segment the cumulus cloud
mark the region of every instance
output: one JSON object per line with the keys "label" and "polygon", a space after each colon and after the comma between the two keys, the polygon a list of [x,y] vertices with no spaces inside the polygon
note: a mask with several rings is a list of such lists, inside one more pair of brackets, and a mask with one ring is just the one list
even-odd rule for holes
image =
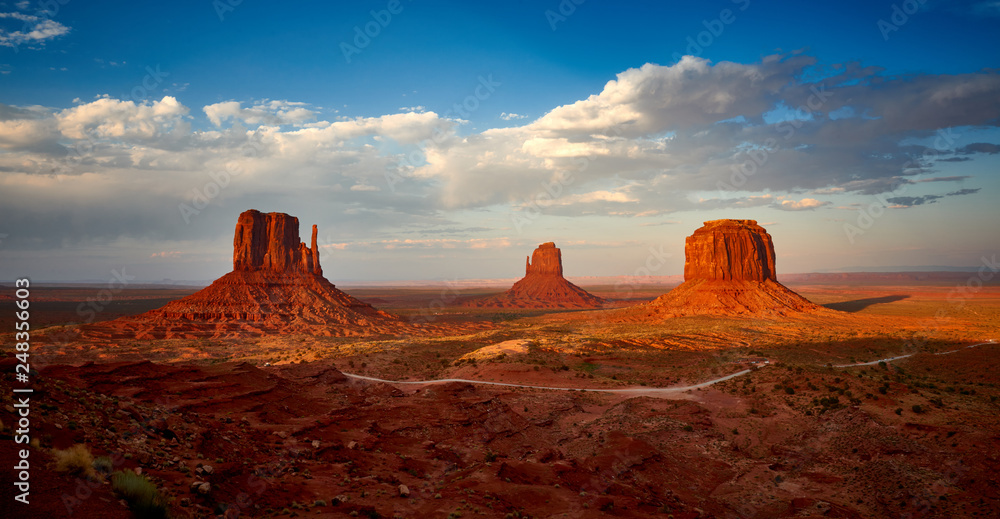
{"label": "cumulus cloud", "polygon": [[[494,129],[428,146],[427,163],[414,171],[414,176],[440,182],[439,203],[448,208],[477,207],[499,204],[522,204],[538,195],[543,186],[568,177],[573,181],[564,191],[585,192],[613,177],[643,188],[638,204],[649,210],[683,210],[685,204],[666,205],[672,191],[736,190],[787,192],[802,190],[869,194],[886,192],[929,170],[936,155],[923,146],[903,145],[904,140],[930,137],[937,129],[968,125],[990,126],[1000,119],[1000,74],[993,72],[957,75],[922,75],[887,78],[876,68],[845,64],[834,75],[809,84],[798,79],[816,60],[804,55],[769,56],[754,64],[719,63],[688,56],[671,66],[648,64],[623,72],[590,97],[555,108],[533,122],[521,126]],[[771,117],[776,108],[783,106],[796,117]]]}
{"label": "cumulus cloud", "polygon": [[[68,240],[147,236],[166,239],[230,232],[231,218],[210,217],[253,208],[321,207],[343,233],[363,235],[380,228],[452,226],[453,210],[488,209],[516,213],[645,217],[700,210],[752,208],[804,211],[830,205],[846,206],[846,197],[890,192],[902,185],[966,180],[971,177],[938,172],[935,159],[948,153],[927,154],[934,132],[955,126],[989,128],[1000,122],[1000,74],[991,71],[954,75],[883,76],[879,70],[845,63],[815,83],[801,81],[816,60],[803,54],[768,56],[755,63],[715,63],[689,56],[670,66],[648,64],[622,72],[592,95],[553,108],[537,119],[463,135],[463,121],[414,107],[393,114],[321,120],[319,108],[301,101],[221,101],[192,111],[174,96],[139,103],[105,97],[66,108],[0,106],[0,222],[32,228],[53,248]],[[199,225],[183,227],[177,207],[203,193],[225,171],[230,178],[197,217]],[[972,194],[973,188],[942,194],[894,198],[900,207],[934,203],[942,197]],[[957,156],[978,160],[997,145],[955,143]],[[66,160],[71,149],[84,150],[77,160]],[[211,124],[207,130],[192,130],[193,121]],[[326,243],[344,243],[348,238],[330,235]],[[188,250],[163,245],[149,251]],[[775,117],[777,107],[787,107],[786,116]]]}
{"label": "cumulus cloud", "polygon": [[190,110],[173,97],[167,96],[158,101],[137,103],[133,101],[124,101],[106,97],[55,113],[56,123],[62,135],[71,139],[103,138],[142,139],[153,139],[174,131],[185,132],[188,126],[184,119]]}

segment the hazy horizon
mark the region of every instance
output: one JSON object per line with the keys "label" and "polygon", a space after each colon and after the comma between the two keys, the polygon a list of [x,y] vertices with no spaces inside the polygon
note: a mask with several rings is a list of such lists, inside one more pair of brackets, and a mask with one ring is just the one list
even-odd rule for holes
{"label": "hazy horizon", "polygon": [[392,1],[310,6],[286,12],[244,1],[152,6],[122,2],[98,11],[73,1],[45,13],[22,1],[0,5],[0,279],[103,280],[122,267],[138,280],[213,280],[231,269],[233,228],[241,211],[285,212],[299,218],[302,241],[317,223],[323,270],[334,282],[518,278],[525,258],[539,243],[554,241],[562,250],[567,277],[632,275],[653,264],[652,275],[677,275],[683,272],[684,239],[709,219],[756,219],[773,236],[779,274],[864,269],[974,268],[996,255],[995,202],[1000,194],[1000,74],[997,70],[1000,8],[987,1],[925,1],[912,13],[896,12],[893,2],[810,4],[743,1],[613,4],[567,1],[525,5]]}

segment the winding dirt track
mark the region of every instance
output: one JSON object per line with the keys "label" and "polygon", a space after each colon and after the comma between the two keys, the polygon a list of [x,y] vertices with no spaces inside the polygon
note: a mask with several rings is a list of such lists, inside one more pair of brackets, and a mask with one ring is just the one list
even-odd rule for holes
{"label": "winding dirt track", "polygon": [[[563,391],[579,391],[630,394],[650,394],[677,393],[706,387],[747,374],[753,370],[747,369],[726,376],[693,385],[656,388],[644,387],[636,388],[614,389],[558,387],[529,385],[455,378],[415,381],[395,381],[343,372],[345,376],[354,379],[398,385],[427,385],[449,383],[453,382],[521,388]],[[867,362],[833,366],[839,368],[874,365],[880,362],[889,362],[913,356],[913,353],[899,356]],[[966,349],[988,344],[996,344],[994,340],[970,345],[962,349]],[[953,351],[934,353],[936,355],[942,355],[954,353],[962,350],[958,349]]]}
{"label": "winding dirt track", "polygon": [[[906,354],[904,355],[862,363],[838,365],[832,366],[838,368],[862,366],[874,365],[883,362],[889,362],[913,356],[914,354]],[[946,352],[942,352],[934,353],[934,355],[941,355],[952,354],[962,350],[988,344],[996,344],[996,342],[992,340],[989,341],[970,345],[963,348]]]}
{"label": "winding dirt track", "polygon": [[747,369],[716,379],[694,385],[684,386],[675,386],[663,388],[652,388],[648,387],[617,389],[587,388],[558,387],[527,385],[509,383],[473,380],[467,379],[442,379],[419,381],[393,381],[342,372],[345,376],[356,379],[393,384],[425,385],[455,382],[488,385],[535,389],[566,391],[582,391],[616,393],[674,393],[706,387],[716,383],[725,381],[748,373],[752,370]]}

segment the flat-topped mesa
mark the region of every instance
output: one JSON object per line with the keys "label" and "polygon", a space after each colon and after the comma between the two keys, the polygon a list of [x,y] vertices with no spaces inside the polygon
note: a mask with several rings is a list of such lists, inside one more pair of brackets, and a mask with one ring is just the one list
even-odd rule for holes
{"label": "flat-topped mesa", "polygon": [[283,213],[262,213],[256,210],[248,210],[240,214],[235,230],[234,242],[233,271],[261,271],[303,273],[322,275],[317,244],[317,226],[313,225],[311,247],[299,241],[299,222],[297,218]]}
{"label": "flat-topped mesa", "polygon": [[704,226],[696,230],[685,242],[685,262],[684,277],[685,281],[698,279],[715,280],[744,280],[761,282],[768,279],[776,281],[775,264],[775,254],[771,236],[754,220],[724,219],[704,222]]}
{"label": "flat-topped mesa", "polygon": [[538,246],[533,252],[529,261],[526,257],[526,270],[525,275],[541,275],[562,277],[563,273],[561,255],[561,250],[555,246],[554,242],[547,242]]}
{"label": "flat-topped mesa", "polygon": [[656,319],[672,316],[697,315],[786,315],[793,312],[816,311],[820,308],[779,283],[776,278],[774,248],[771,236],[754,220],[723,219],[706,222],[685,240],[685,282],[643,307],[653,311]]}

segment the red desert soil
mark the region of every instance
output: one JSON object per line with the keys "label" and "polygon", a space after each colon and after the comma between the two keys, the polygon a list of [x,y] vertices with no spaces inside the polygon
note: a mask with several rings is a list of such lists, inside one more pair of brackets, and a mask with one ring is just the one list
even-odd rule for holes
{"label": "red desert soil", "polygon": [[[53,450],[82,444],[95,456],[108,456],[117,471],[140,471],[165,495],[171,517],[579,517],[770,518],[803,517],[992,517],[1000,505],[995,475],[1000,468],[1000,344],[1000,288],[987,286],[926,284],[845,285],[842,281],[809,277],[797,289],[825,307],[816,306],[776,282],[771,238],[752,221],[708,225],[689,239],[685,283],[655,303],[619,310],[552,310],[468,307],[438,289],[366,291],[409,319],[383,313],[334,288],[322,275],[315,248],[298,242],[297,219],[283,215],[242,214],[234,242],[234,270],[207,289],[137,316],[75,328],[33,329],[30,373],[33,506],[25,517],[123,517],[128,513],[101,473],[88,483],[80,476],[56,470]],[[8,413],[0,420],[1,463],[14,464],[13,431],[15,360],[9,355],[0,361],[1,401]],[[543,246],[531,267],[562,279],[558,249]],[[14,470],[0,471],[3,499],[12,499]],[[463,382],[427,383],[444,378],[560,388],[540,389]],[[596,287],[594,296],[614,294],[617,289]]]}
{"label": "red desert soil", "polygon": [[598,308],[605,304],[604,300],[589,293],[564,278],[561,251],[552,241],[540,245],[534,250],[530,259],[526,259],[525,276],[504,293],[487,298],[471,300],[465,303],[470,306],[489,308]]}

